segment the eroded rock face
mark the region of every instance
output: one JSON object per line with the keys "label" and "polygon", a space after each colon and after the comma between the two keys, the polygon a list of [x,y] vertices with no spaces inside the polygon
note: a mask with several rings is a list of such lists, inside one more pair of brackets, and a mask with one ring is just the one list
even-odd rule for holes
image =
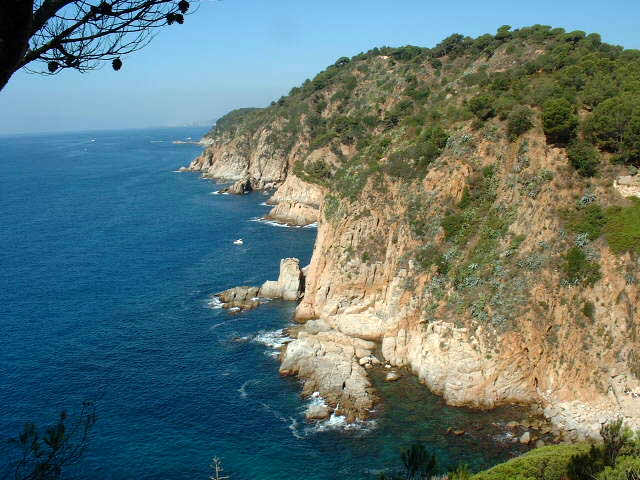
{"label": "eroded rock face", "polygon": [[214,295],[222,302],[224,308],[246,310],[258,307],[261,303],[261,299],[281,299],[291,301],[295,301],[302,297],[304,289],[304,275],[299,266],[299,260],[296,258],[286,258],[281,260],[279,277],[277,281],[266,281],[261,287],[247,286],[241,286],[232,288]]}
{"label": "eroded rock face", "polygon": [[253,190],[250,177],[246,177],[243,179],[239,180],[229,187],[222,190],[221,189],[221,193],[227,193],[237,195],[243,195],[249,193]]}
{"label": "eroded rock face", "polygon": [[[640,403],[631,393],[640,391],[640,382],[630,370],[629,360],[633,346],[632,333],[640,320],[636,306],[640,301],[639,290],[624,278],[623,271],[637,271],[637,265],[627,256],[616,256],[601,242],[590,247],[597,252],[603,279],[591,288],[562,286],[559,272],[551,267],[535,267],[535,273],[524,273],[526,286],[510,295],[526,294],[529,310],[507,311],[504,317],[496,317],[493,305],[480,311],[477,320],[473,315],[473,303],[453,311],[449,307],[473,287],[454,288],[434,267],[419,269],[412,258],[426,242],[445,245],[438,218],[447,213],[438,206],[459,203],[473,170],[467,165],[444,160],[433,166],[420,187],[427,205],[433,205],[433,231],[425,238],[416,242],[401,206],[409,195],[390,186],[383,196],[366,190],[363,202],[340,205],[338,217],[320,223],[303,299],[295,311],[298,322],[322,320],[330,330],[354,339],[374,342],[381,347],[382,360],[414,372],[431,390],[453,405],[487,408],[514,403],[540,405],[553,424],[566,431],[571,439],[597,435],[602,423],[620,416],[633,428],[640,427]],[[498,190],[497,202],[518,207],[510,232],[527,236],[520,249],[519,258],[535,257],[541,246],[558,242],[557,250],[543,252],[550,257],[569,248],[554,236],[564,225],[548,213],[560,203],[574,205],[576,193],[570,189],[570,180],[558,174],[556,184],[536,194],[536,199],[524,198],[518,188]],[[315,358],[316,352],[332,347],[334,342],[316,334],[302,338],[284,358],[285,371],[292,371],[291,358]],[[556,169],[555,152],[538,147],[530,152],[531,170]],[[586,330],[573,323],[587,301],[593,302],[595,324]],[[300,376],[318,383],[312,367],[327,370],[319,361],[297,360]],[[328,357],[346,369],[349,355],[341,349],[339,354]],[[606,340],[599,340],[594,333],[599,328]],[[496,288],[503,282],[497,275],[494,279]],[[454,258],[467,255],[454,250]],[[340,398],[339,388],[333,399]]]}
{"label": "eroded rock face", "polygon": [[319,210],[324,194],[321,188],[315,185],[304,182],[294,175],[289,173],[286,180],[276,191],[273,196],[269,199],[268,203],[275,205],[268,214],[267,218],[283,223],[294,225],[306,225],[317,222],[319,218]]}
{"label": "eroded rock face", "polygon": [[268,281],[264,283],[260,289],[260,296],[267,298],[281,298],[284,300],[294,301],[299,299],[302,295],[304,290],[304,277],[299,265],[299,260],[296,258],[286,258],[281,260],[280,265],[280,273],[277,281]]}
{"label": "eroded rock face", "polygon": [[316,391],[339,415],[344,415],[351,421],[368,417],[375,401],[375,396],[365,369],[359,363],[359,359],[371,356],[375,343],[351,337],[332,329],[324,321],[310,321],[297,332],[297,338],[288,344],[282,354],[282,361],[280,371],[282,375],[297,375],[303,382],[303,395],[310,396]]}
{"label": "eroded rock face", "polygon": [[201,155],[192,161],[188,167],[181,167],[179,171],[202,172],[203,176],[222,181],[235,181],[233,185],[223,191],[234,194],[244,194],[254,190],[268,190],[277,189],[268,202],[274,206],[266,217],[285,224],[304,226],[316,222],[319,214],[319,209],[324,193],[320,187],[303,181],[290,172],[296,160],[297,147],[286,155],[279,151],[269,140],[270,130],[264,129],[252,135],[244,134],[237,136],[223,135],[218,138],[207,137],[207,147]]}
{"label": "eroded rock face", "polygon": [[241,310],[246,310],[255,308],[260,305],[260,300],[258,297],[259,291],[259,287],[243,286],[239,286],[224,291],[214,295],[223,303],[223,307],[228,309],[237,308]]}

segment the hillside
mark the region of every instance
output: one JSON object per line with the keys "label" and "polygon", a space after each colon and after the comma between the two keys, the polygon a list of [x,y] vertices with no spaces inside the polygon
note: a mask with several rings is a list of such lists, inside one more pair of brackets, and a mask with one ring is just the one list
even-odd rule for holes
{"label": "hillside", "polygon": [[538,25],[513,31],[508,26],[474,39],[454,34],[431,49],[415,47],[377,48],[349,59],[345,57],[267,108],[235,110],[218,121],[206,139],[211,145],[187,168],[213,178],[239,182],[232,190],[273,189],[271,218],[291,224],[320,223],[303,299],[296,310],[297,338],[283,351],[281,373],[299,375],[304,381],[304,394],[320,392],[330,406],[354,419],[366,417],[377,399],[366,372],[374,357],[412,372],[450,404],[488,408],[507,403],[538,404],[552,422],[576,436],[595,435],[603,421],[621,415],[631,426],[640,427],[640,359],[637,329],[639,322],[640,176],[634,176],[640,163],[640,52],[602,43],[599,36]]}

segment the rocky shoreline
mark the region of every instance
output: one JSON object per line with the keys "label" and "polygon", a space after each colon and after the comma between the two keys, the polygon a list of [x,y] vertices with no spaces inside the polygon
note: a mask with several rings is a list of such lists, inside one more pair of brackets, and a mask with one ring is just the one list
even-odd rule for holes
{"label": "rocky shoreline", "polygon": [[[557,438],[577,440],[598,435],[601,424],[620,415],[633,428],[640,427],[640,405],[632,393],[640,391],[640,387],[621,362],[612,364],[602,386],[596,387],[587,381],[588,368],[566,370],[547,343],[551,328],[556,337],[570,312],[565,299],[558,296],[549,277],[541,276],[546,283],[532,287],[539,301],[547,310],[544,329],[528,318],[521,318],[521,332],[498,335],[483,325],[473,330],[453,318],[436,318],[438,304],[431,295],[439,289],[434,272],[418,272],[415,263],[402,260],[416,246],[407,226],[398,221],[398,213],[388,208],[389,198],[401,205],[402,192],[390,189],[380,204],[371,191],[368,205],[353,205],[354,211],[335,222],[320,217],[328,191],[293,174],[296,148],[288,158],[274,152],[266,131],[259,131],[251,141],[244,137],[224,136],[210,140],[207,150],[181,171],[197,172],[216,181],[233,182],[225,193],[244,194],[253,190],[274,191],[267,202],[272,207],[265,219],[296,226],[320,223],[311,265],[304,271],[303,289],[286,296],[300,302],[296,310],[297,327],[290,329],[293,340],[282,350],[280,373],[299,376],[305,396],[319,395],[325,404],[309,413],[310,419],[333,414],[344,415],[350,422],[368,418],[378,398],[368,374],[376,361],[406,375],[415,375],[426,387],[451,405],[487,409],[510,404],[531,405],[545,416],[557,430],[564,433]],[[599,314],[613,325],[629,311],[638,295],[626,285],[621,272],[621,261],[602,248],[598,251],[608,283],[593,289],[601,304],[594,306]],[[431,203],[460,202],[471,174],[469,166],[456,162],[454,167],[432,169],[420,188],[431,193]],[[283,298],[280,286],[243,287],[217,294],[228,309],[235,311],[259,307],[262,297]],[[526,211],[527,221],[546,226],[540,232],[559,228],[547,225],[549,202],[539,200]],[[635,184],[625,177],[614,186],[624,194]],[[523,249],[545,244],[544,237],[530,236]],[[580,357],[580,337],[569,342],[572,357]],[[527,232],[530,227],[517,220],[512,228],[515,233]],[[546,160],[547,154],[541,149],[530,152],[531,158]],[[426,319],[425,305],[431,302],[433,318]],[[561,334],[570,339],[576,334],[569,328]],[[602,305],[612,305],[610,315]],[[363,255],[376,255],[372,261]]]}

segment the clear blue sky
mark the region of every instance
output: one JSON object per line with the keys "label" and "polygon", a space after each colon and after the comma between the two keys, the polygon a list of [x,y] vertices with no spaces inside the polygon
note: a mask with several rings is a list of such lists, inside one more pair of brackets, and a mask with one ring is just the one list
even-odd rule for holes
{"label": "clear blue sky", "polygon": [[0,94],[0,133],[7,133],[162,126],[209,121],[234,108],[249,106],[264,106],[332,63],[340,56],[350,56],[380,45],[399,46],[409,44],[430,47],[454,32],[472,36],[494,31],[506,23],[515,28],[539,23],[567,29],[601,33],[604,41],[630,48],[640,48],[640,2],[636,0],[538,0],[534,2],[459,0],[455,1],[403,0],[377,1],[202,0],[198,12],[187,19],[184,25],[176,25],[160,30],[157,38],[145,49],[124,59],[124,67],[119,73],[107,68],[84,74],[68,71],[53,77],[44,77],[18,72]]}

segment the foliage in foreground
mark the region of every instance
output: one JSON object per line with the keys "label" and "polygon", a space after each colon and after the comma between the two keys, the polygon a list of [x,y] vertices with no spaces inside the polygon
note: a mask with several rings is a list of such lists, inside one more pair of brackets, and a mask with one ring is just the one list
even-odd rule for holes
{"label": "foliage in foreground", "polygon": [[92,430],[96,421],[95,405],[91,402],[84,402],[81,411],[76,415],[70,417],[65,411],[61,412],[57,421],[44,429],[40,429],[32,422],[26,423],[18,437],[11,439],[9,443],[15,447],[14,459],[8,465],[11,477],[17,480],[56,480],[61,479],[68,468],[80,462],[83,458],[90,441]]}

